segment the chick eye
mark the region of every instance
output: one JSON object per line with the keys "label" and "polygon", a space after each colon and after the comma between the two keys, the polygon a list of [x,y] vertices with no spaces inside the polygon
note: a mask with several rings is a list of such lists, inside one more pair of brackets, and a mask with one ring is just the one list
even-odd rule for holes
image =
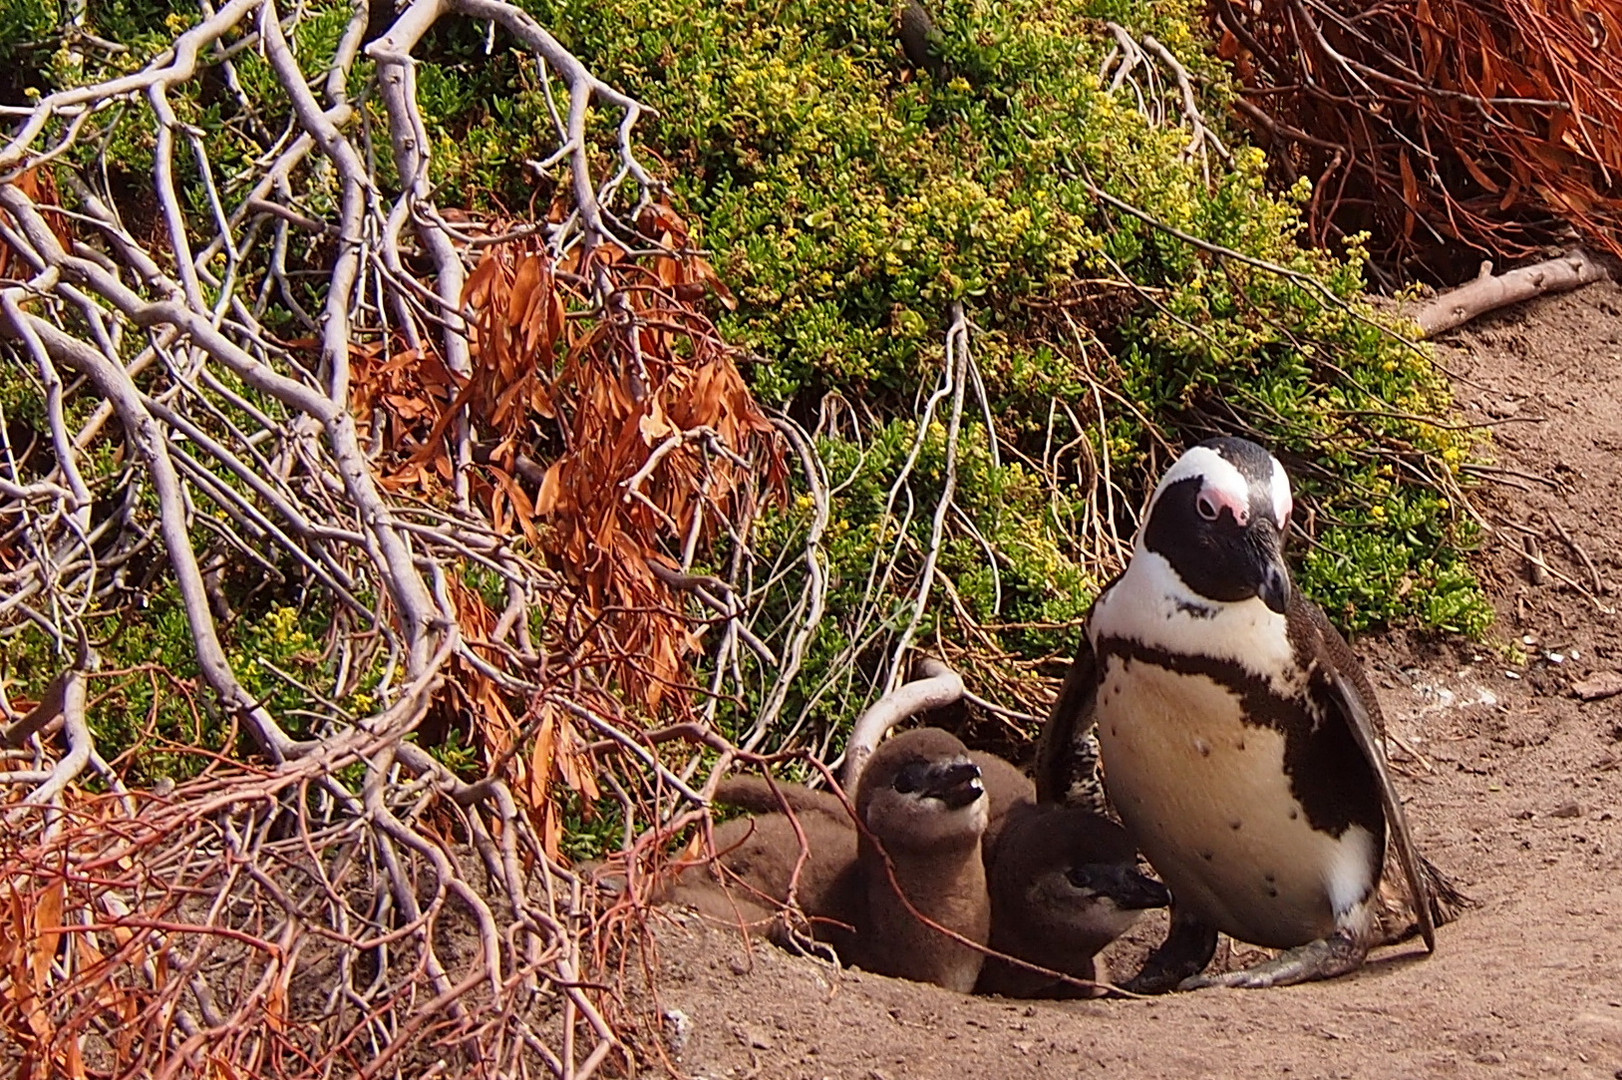
{"label": "chick eye", "polygon": [[908,794],[918,791],[921,785],[921,775],[922,769],[914,765],[909,765],[904,767],[899,771],[892,784],[892,789],[901,794]]}
{"label": "chick eye", "polygon": [[1218,510],[1214,503],[1205,495],[1200,495],[1197,500],[1196,507],[1200,516],[1207,521],[1215,521],[1218,516]]}

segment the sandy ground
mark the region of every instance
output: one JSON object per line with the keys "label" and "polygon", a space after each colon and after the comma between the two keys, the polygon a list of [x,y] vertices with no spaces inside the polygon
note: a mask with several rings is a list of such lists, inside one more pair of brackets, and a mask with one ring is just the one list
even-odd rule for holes
{"label": "sandy ground", "polygon": [[[1119,1077],[1622,1077],[1622,696],[1584,701],[1575,688],[1621,669],[1622,479],[1614,463],[1622,446],[1622,287],[1604,284],[1488,317],[1446,338],[1442,355],[1467,418],[1495,424],[1496,475],[1480,502],[1501,531],[1484,544],[1481,565],[1501,617],[1495,635],[1525,655],[1392,633],[1353,643],[1371,670],[1392,729],[1413,751],[1393,754],[1420,847],[1481,903],[1440,933],[1438,952],[1427,958],[1419,945],[1385,951],[1359,973],[1332,982],[1264,991],[1211,990],[1145,1001],[1017,1002],[971,997],[797,959],[673,913],[656,929],[662,965],[656,992],[632,996],[631,1010],[652,1019],[669,1010],[664,1041],[678,1073],[705,1077],[924,1078],[1108,1075]],[[1528,535],[1558,575],[1534,585],[1521,550]]]}

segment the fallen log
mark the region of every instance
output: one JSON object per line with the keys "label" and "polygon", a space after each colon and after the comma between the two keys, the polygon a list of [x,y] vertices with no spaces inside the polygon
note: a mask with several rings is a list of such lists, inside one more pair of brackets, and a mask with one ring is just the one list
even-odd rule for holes
{"label": "fallen log", "polygon": [[1483,262],[1480,274],[1475,280],[1427,301],[1411,312],[1410,317],[1419,326],[1419,338],[1429,339],[1458,327],[1487,312],[1545,294],[1567,291],[1608,278],[1607,269],[1583,249],[1578,248],[1554,259],[1494,275],[1491,262]]}

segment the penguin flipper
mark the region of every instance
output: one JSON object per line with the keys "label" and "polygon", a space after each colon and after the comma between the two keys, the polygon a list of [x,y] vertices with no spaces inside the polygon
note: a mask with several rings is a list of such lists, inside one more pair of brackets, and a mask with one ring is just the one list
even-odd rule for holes
{"label": "penguin flipper", "polygon": [[1098,684],[1098,666],[1089,638],[1084,637],[1039,737],[1034,776],[1038,803],[1085,804],[1095,801],[1086,794],[1097,787],[1098,752],[1093,734]]}
{"label": "penguin flipper", "polygon": [[1376,777],[1388,829],[1412,897],[1419,932],[1431,953],[1435,951],[1435,921],[1432,907],[1434,896],[1429,886],[1429,880],[1422,872],[1420,859],[1413,843],[1401,799],[1397,793],[1386,759],[1381,734],[1377,731],[1362,694],[1340,670],[1329,669],[1325,672],[1329,677],[1334,701],[1355,741]]}

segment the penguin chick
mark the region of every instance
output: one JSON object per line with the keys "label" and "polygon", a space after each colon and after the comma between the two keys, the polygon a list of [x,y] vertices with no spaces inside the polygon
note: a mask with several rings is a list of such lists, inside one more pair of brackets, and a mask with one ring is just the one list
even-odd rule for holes
{"label": "penguin chick", "polygon": [[841,806],[841,818],[815,811],[797,812],[797,824],[783,813],[769,813],[729,820],[714,829],[716,860],[724,871],[719,882],[708,864],[687,867],[655,902],[682,903],[696,908],[707,920],[730,926],[743,926],[794,952],[800,949],[796,936],[807,929],[777,915],[789,901],[790,882],[795,883],[794,904],[809,922],[809,935],[845,954],[860,904],[856,830]]}
{"label": "penguin chick", "polygon": [[859,860],[865,906],[860,914],[852,961],[870,971],[934,984],[966,994],[974,988],[984,956],[914,917],[903,897],[923,916],[977,944],[986,945],[990,934],[990,911],[981,846],[989,815],[980,771],[958,739],[939,729],[924,728],[898,734],[876,748],[858,782],[857,811],[865,827],[859,840]]}
{"label": "penguin chick", "polygon": [[713,796],[714,802],[754,813],[782,813],[785,807],[797,813],[819,813],[851,826],[852,821],[845,803],[832,792],[809,788],[801,784],[779,781],[772,782],[758,775],[728,776],[718,784]]}
{"label": "penguin chick", "polygon": [[985,863],[989,868],[1004,827],[1011,813],[1018,808],[1036,803],[1036,787],[1032,780],[1014,765],[995,755],[984,751],[969,751],[969,758],[980,768],[982,783],[986,791],[988,822],[982,841],[982,849]]}
{"label": "penguin chick", "polygon": [[[1121,826],[1079,808],[1027,804],[1014,810],[986,870],[992,907],[992,949],[1087,981],[1107,981],[1096,954],[1130,928],[1144,910],[1168,905],[1171,896],[1163,884],[1138,872],[1136,847]],[[1081,996],[1087,991],[995,957],[987,959],[975,991],[1012,997]]]}
{"label": "penguin chick", "polygon": [[717,926],[740,929],[771,938],[775,912],[740,889],[732,889],[717,881],[687,871],[655,895],[654,903],[661,905],[677,905],[692,908],[704,921]]}

